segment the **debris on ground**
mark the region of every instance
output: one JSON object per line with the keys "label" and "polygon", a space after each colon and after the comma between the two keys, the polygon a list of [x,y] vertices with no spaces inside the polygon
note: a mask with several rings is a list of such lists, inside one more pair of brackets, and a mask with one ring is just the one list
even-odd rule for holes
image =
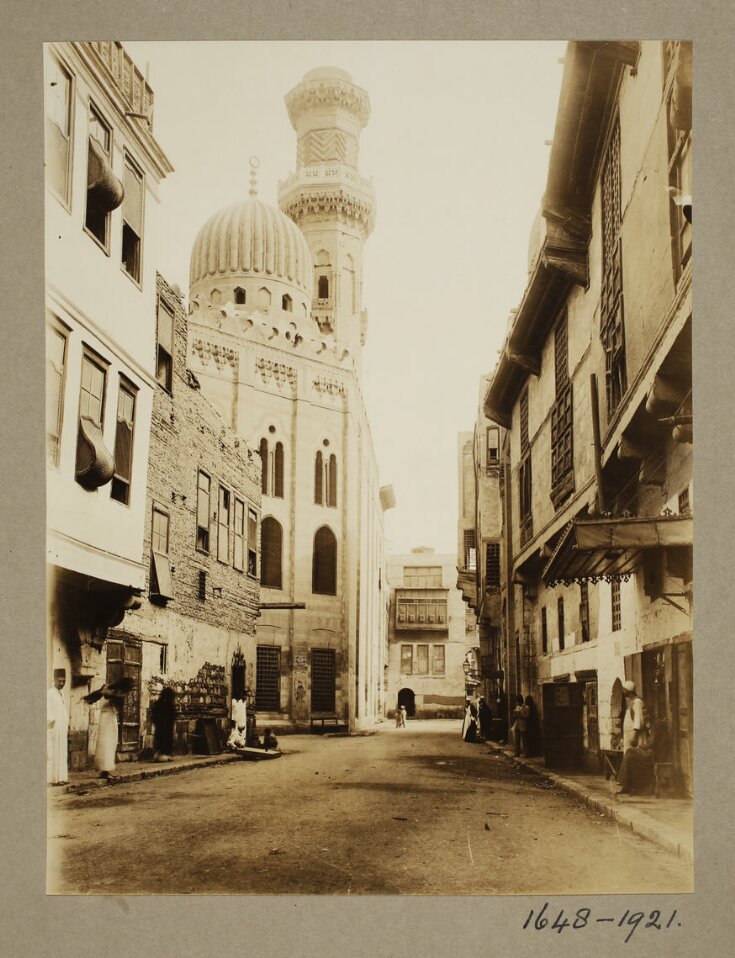
{"label": "debris on ground", "polygon": [[408,821],[408,818],[403,816],[392,816],[393,820],[402,821]]}
{"label": "debris on ground", "polygon": [[485,830],[490,831],[490,827],[486,822],[484,825]]}

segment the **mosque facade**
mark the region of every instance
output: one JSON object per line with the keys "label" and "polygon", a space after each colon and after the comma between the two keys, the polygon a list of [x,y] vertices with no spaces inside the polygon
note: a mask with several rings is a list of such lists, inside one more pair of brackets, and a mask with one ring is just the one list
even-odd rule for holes
{"label": "mosque facade", "polygon": [[259,722],[304,726],[327,714],[353,729],[371,725],[383,715],[386,656],[386,588],[383,554],[383,511],[390,503],[390,490],[380,488],[377,465],[360,384],[361,351],[367,333],[367,315],[362,306],[362,252],[374,224],[375,208],[371,182],[358,171],[359,136],[369,117],[369,97],[340,69],[311,70],[285,98],[297,139],[296,171],[279,185],[278,209],[259,199],[253,178],[249,197],[215,213],[200,229],[191,253],[187,364],[227,426],[260,453],[262,508],[260,563],[260,612],[254,636],[245,636],[242,652]]}

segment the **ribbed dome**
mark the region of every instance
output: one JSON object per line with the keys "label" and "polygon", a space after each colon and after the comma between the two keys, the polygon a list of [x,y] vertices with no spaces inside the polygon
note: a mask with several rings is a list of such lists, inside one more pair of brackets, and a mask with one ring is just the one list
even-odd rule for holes
{"label": "ribbed dome", "polygon": [[302,291],[311,299],[313,288],[313,269],[311,252],[304,236],[294,222],[281,212],[257,199],[252,198],[224,208],[212,216],[199,231],[192,250],[190,265],[190,286],[210,277],[239,276],[246,274],[269,276],[290,284]]}

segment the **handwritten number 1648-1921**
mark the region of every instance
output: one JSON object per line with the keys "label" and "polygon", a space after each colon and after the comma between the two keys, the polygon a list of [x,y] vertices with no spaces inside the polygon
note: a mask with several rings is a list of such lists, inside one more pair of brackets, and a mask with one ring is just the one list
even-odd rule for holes
{"label": "handwritten number 1648-1921", "polygon": [[538,912],[531,909],[522,927],[538,931],[546,929],[560,934],[567,929],[578,930],[597,924],[602,925],[612,925],[627,931],[624,943],[628,943],[639,927],[661,931],[674,927],[681,927],[681,922],[677,921],[677,909],[664,915],[660,910],[653,910],[648,913],[628,909],[620,916],[609,916],[592,917],[592,908],[582,907],[568,917],[562,908],[552,922],[547,901]]}

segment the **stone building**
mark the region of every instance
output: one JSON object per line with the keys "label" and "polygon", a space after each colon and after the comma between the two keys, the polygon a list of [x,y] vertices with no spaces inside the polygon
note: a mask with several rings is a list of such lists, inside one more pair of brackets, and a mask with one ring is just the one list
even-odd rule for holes
{"label": "stone building", "polygon": [[81,697],[105,677],[105,636],[138,601],[147,580],[143,549],[147,510],[146,477],[155,377],[155,270],[150,253],[157,228],[159,183],[173,168],[152,133],[154,93],[121,45],[113,42],[69,42],[44,45],[46,236],[46,389],[48,622],[47,661],[49,685],[53,667],[66,668],[70,710],[70,768],[84,766],[89,749],[89,710]]}
{"label": "stone building", "polygon": [[409,718],[460,717],[464,711],[468,654],[474,647],[474,613],[468,628],[466,606],[456,585],[457,563],[455,555],[436,555],[431,548],[416,548],[408,555],[388,556],[388,579],[390,594],[388,635],[389,649],[387,695],[387,716],[394,715],[396,706],[405,705]]}
{"label": "stone building", "polygon": [[501,457],[504,430],[486,417],[482,406],[490,378],[484,375],[480,381],[479,405],[474,431],[460,434],[459,446],[460,468],[460,512],[459,533],[462,562],[458,570],[458,583],[465,601],[476,617],[478,633],[480,691],[491,706],[495,717],[505,715],[505,665],[501,638],[503,611],[508,605],[502,591],[503,582],[502,565],[506,558],[502,543],[503,521],[501,491],[503,484]]}
{"label": "stone building", "polygon": [[146,579],[141,608],[129,613],[119,628],[108,631],[107,670],[111,681],[122,671],[136,681],[134,693],[127,696],[122,711],[121,756],[132,757],[151,746],[150,706],[165,684],[175,689],[178,718],[176,749],[184,752],[202,746],[202,719],[219,728],[219,742],[228,728],[232,696],[255,684],[255,624],[259,611],[260,457],[229,429],[201,392],[197,379],[187,368],[187,320],[180,294],[157,276],[157,313],[152,323],[157,330],[157,383],[153,404],[144,551]]}
{"label": "stone building", "polygon": [[506,586],[510,608],[504,637],[506,662],[513,664],[511,690],[540,698],[548,762],[600,768],[602,751],[621,747],[621,679],[633,678],[645,700],[649,722],[682,790],[692,789],[692,590],[691,205],[691,46],[687,42],[573,42],[568,45],[545,196],[532,236],[529,280],[486,393],[484,415],[509,432],[504,542],[509,558]]}
{"label": "stone building", "polygon": [[254,694],[261,722],[306,725],[314,713],[333,713],[353,727],[373,723],[382,715],[385,654],[385,581],[383,561],[383,512],[376,461],[360,385],[360,353],[367,331],[367,315],[362,306],[362,248],[373,227],[374,207],[371,182],[358,171],[359,135],[369,116],[369,98],[341,69],[312,70],[285,99],[297,137],[296,171],[279,186],[280,211],[258,199],[254,173],[249,197],[215,213],[200,229],[191,254],[189,308],[189,367],[230,428],[261,453],[262,465],[261,585],[263,610],[256,629]]}

